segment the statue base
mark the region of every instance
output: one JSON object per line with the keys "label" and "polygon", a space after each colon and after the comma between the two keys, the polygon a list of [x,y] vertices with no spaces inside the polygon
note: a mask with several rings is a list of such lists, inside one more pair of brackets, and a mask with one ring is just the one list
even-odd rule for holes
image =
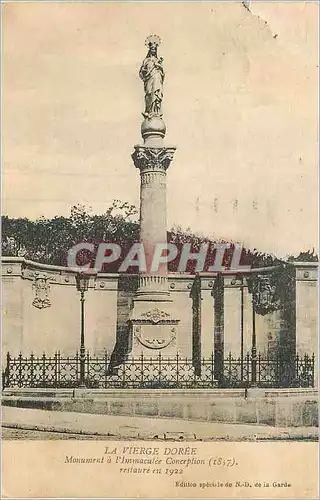
{"label": "statue base", "polygon": [[162,147],[163,141],[166,131],[166,127],[161,115],[155,115],[151,117],[145,115],[145,118],[141,126],[141,133],[143,140],[144,138],[144,143],[150,147]]}

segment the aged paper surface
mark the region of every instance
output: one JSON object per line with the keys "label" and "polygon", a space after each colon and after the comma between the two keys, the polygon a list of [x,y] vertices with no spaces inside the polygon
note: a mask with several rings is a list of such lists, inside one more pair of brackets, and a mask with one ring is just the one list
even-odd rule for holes
{"label": "aged paper surface", "polygon": [[[105,443],[91,443],[63,441],[53,442],[5,442],[3,448],[4,461],[3,478],[4,495],[20,497],[91,497],[114,498],[132,497],[157,498],[316,498],[318,484],[317,443],[191,443],[178,445],[191,452],[193,447],[197,450],[194,456],[205,461],[204,465],[183,466],[183,476],[166,474],[165,455],[166,448],[175,448],[176,444],[145,442],[108,442],[109,453],[117,449],[109,464],[105,452]],[[135,474],[121,472],[122,467],[116,464],[115,457],[122,457],[125,446],[140,447],[151,447],[163,463],[145,467],[149,472]],[[105,462],[87,465],[66,463],[66,459],[69,455],[85,457],[105,457]],[[220,455],[227,460],[236,461],[234,468],[213,465],[212,460]]]}
{"label": "aged paper surface", "polygon": [[[87,2],[2,2],[3,48],[3,178],[2,489],[3,498],[316,498],[318,494],[318,371],[317,242],[318,2]],[[143,242],[147,267],[153,247],[166,241],[166,229],[180,259],[162,267],[140,270],[126,281],[128,242]],[[122,269],[111,259],[98,266],[107,249],[102,246],[87,282],[68,261],[70,247],[83,242],[95,245],[113,242],[110,253],[120,251]],[[231,243],[235,254],[239,250],[247,267],[233,267],[234,257],[217,262],[219,247],[207,266],[202,253],[192,268],[182,263],[193,244],[197,252],[207,252],[207,242]]]}

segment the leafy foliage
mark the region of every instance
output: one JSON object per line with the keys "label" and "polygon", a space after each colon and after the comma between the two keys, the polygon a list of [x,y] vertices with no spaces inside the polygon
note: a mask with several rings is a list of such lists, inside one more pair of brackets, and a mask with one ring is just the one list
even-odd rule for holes
{"label": "leafy foliage", "polygon": [[312,251],[312,252],[309,250],[304,252],[300,252],[298,256],[290,256],[288,259],[289,262],[295,262],[293,261],[302,262],[318,262],[318,256],[315,252],[314,247]]}
{"label": "leafy foliage", "polygon": [[105,214],[97,215],[92,214],[91,210],[81,205],[73,206],[69,217],[56,217],[49,219],[42,217],[34,221],[24,218],[11,219],[7,216],[2,216],[2,253],[6,256],[22,256],[28,259],[47,264],[66,266],[67,262],[67,251],[76,244],[82,242],[90,242],[96,244],[111,241],[123,246],[130,242],[138,240],[139,226],[135,218],[138,210],[132,205],[115,200]]}
{"label": "leafy foliage", "polygon": [[[63,266],[67,266],[67,252],[76,244],[82,242],[91,242],[97,247],[100,242],[110,242],[119,244],[122,249],[122,258],[104,270],[111,272],[117,272],[121,261],[133,243],[139,241],[139,224],[137,219],[138,211],[134,205],[115,199],[106,212],[100,215],[93,214],[91,210],[82,205],[72,206],[69,217],[56,216],[51,219],[41,217],[34,221],[24,218],[10,218],[6,216],[2,216],[2,255],[7,256],[20,256],[41,263]],[[206,262],[206,268],[213,264],[215,256],[214,243],[229,243],[220,239],[213,240],[197,235],[188,229],[184,230],[179,226],[175,226],[168,234],[168,241],[177,245],[178,249],[178,257],[169,264],[169,270],[176,271],[180,257],[183,243],[189,243],[193,252],[199,251],[201,244],[208,243],[211,257]],[[256,249],[245,249],[242,254],[241,263],[250,265],[254,267],[263,267],[277,264],[281,261],[272,255],[260,252]],[[296,257],[291,256],[291,260],[301,260],[318,261],[318,257],[313,252],[302,252]],[[225,252],[224,265],[228,265],[232,256],[234,243],[230,243],[230,249]],[[195,262],[190,261],[186,272],[195,272]],[[87,261],[89,255],[84,251],[80,257],[80,261]]]}

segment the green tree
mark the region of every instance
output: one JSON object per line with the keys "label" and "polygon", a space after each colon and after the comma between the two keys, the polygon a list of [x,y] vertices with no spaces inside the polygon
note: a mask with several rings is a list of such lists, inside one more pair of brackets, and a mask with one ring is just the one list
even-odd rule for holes
{"label": "green tree", "polygon": [[[68,250],[76,244],[82,242],[93,242],[96,246],[101,242],[111,242],[119,244],[122,249],[122,259],[133,243],[139,240],[138,210],[134,205],[118,200],[114,200],[110,207],[102,215],[92,214],[92,209],[81,205],[72,206],[69,217],[57,216],[50,219],[41,217],[34,221],[24,218],[10,218],[6,215],[2,217],[2,252],[4,256],[21,256],[37,262],[55,265],[66,266]],[[176,271],[183,243],[190,243],[193,251],[198,251],[201,244],[208,242],[213,261],[214,259],[213,243],[228,243],[218,238],[208,238],[195,234],[189,229],[184,229],[179,226],[175,226],[168,233],[168,241],[177,245],[179,250],[177,258],[169,264],[169,270]],[[274,255],[263,253],[256,249],[244,249],[241,263],[257,267],[269,266],[282,262]],[[317,261],[318,257],[313,251],[301,252],[297,257],[291,256],[291,260]],[[231,249],[225,253],[225,266],[229,263],[232,256],[233,242],[231,242]],[[119,267],[119,261],[108,267],[109,272],[116,272]],[[82,257],[87,261],[88,255],[85,251]],[[192,273],[193,268],[191,263],[189,269]]]}

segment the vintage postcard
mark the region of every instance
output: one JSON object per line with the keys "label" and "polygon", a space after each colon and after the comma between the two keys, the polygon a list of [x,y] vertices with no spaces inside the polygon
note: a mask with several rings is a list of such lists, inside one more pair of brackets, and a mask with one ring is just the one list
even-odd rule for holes
{"label": "vintage postcard", "polygon": [[2,1],[2,308],[2,498],[318,498],[318,83],[319,65],[318,42],[319,2],[262,1],[204,2],[34,2]]}

